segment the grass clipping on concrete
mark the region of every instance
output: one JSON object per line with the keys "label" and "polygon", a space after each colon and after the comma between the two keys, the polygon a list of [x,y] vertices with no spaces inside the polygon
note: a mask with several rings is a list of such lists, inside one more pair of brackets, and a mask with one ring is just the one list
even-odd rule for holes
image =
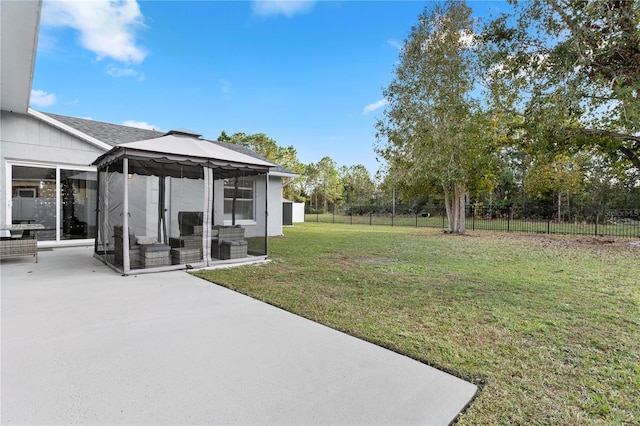
{"label": "grass clipping on concrete", "polygon": [[270,239],[270,264],[201,272],[196,275],[326,325],[406,355],[449,372],[481,386],[481,392],[459,419],[459,424],[639,424],[640,415],[640,248],[625,241],[605,241],[587,237],[560,237],[474,233],[468,236],[449,236],[437,230],[314,224],[299,224],[286,230],[284,237]]}

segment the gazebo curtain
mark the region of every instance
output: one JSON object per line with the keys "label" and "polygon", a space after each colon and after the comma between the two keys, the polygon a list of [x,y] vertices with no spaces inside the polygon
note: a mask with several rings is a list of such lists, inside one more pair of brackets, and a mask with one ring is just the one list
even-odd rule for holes
{"label": "gazebo curtain", "polygon": [[[259,171],[251,168],[231,170],[227,168],[189,162],[178,164],[159,159],[146,159],[121,157],[99,167],[98,234],[96,240],[96,253],[108,263],[127,273],[143,268],[140,262],[139,240],[153,238],[158,244],[173,245],[175,239],[184,236],[179,222],[180,214],[191,212],[201,214],[201,255],[198,261],[189,263],[195,266],[208,266],[217,260],[212,257],[212,225],[224,223],[224,179],[232,179],[239,176],[257,176]],[[261,195],[254,194],[255,202],[265,204],[254,207],[258,216],[264,211],[264,217],[255,217],[256,222],[264,219],[265,237],[252,238],[249,242],[249,250],[258,255],[266,255],[266,222],[267,174],[263,172],[261,177],[255,180],[256,189]],[[263,191],[256,183],[263,181],[265,186]],[[174,264],[168,269],[175,269]]]}

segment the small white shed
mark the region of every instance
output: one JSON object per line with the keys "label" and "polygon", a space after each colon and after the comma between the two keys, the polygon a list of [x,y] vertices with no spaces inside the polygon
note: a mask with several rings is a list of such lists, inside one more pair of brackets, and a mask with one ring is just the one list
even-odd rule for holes
{"label": "small white shed", "polygon": [[282,226],[291,226],[295,223],[301,223],[305,221],[304,218],[305,218],[304,203],[293,202],[284,198],[282,199],[283,213],[282,217],[283,219]]}

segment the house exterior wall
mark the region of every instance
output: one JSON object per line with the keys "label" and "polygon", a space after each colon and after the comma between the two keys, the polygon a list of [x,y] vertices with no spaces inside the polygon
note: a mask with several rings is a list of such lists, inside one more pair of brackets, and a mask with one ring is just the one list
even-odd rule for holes
{"label": "house exterior wall", "polygon": [[[265,235],[265,194],[268,193],[267,206],[269,213],[267,221],[267,230],[268,236],[278,236],[282,235],[282,186],[280,177],[273,176],[269,176],[269,183],[268,190],[265,192],[265,182],[266,176],[258,176],[255,182],[255,221],[248,222],[240,221],[237,223],[245,227],[245,237],[261,237]],[[216,224],[222,224],[220,219],[223,215],[223,204],[222,197],[216,196],[214,200],[214,216],[216,219]],[[216,181],[215,185],[215,194],[223,194],[223,185],[222,181]],[[226,225],[231,224],[225,222]]]}
{"label": "house exterior wall", "polygon": [[[4,223],[11,223],[12,200],[10,173],[11,164],[39,166],[38,165],[69,168],[78,168],[84,170],[96,170],[89,166],[98,156],[104,153],[103,149],[55,127],[48,123],[28,114],[20,114],[1,110],[0,121],[0,206],[0,220]],[[268,208],[269,212],[267,230],[269,236],[282,235],[282,177],[270,175],[268,189]],[[250,223],[240,223],[245,229],[245,235],[249,237],[265,235],[265,176],[256,178],[255,191],[255,220]],[[214,199],[214,215],[217,224],[223,224],[223,181],[216,181],[214,189],[216,195]],[[157,196],[157,188],[146,188],[147,197]],[[147,204],[153,204],[153,200],[147,199]],[[52,245],[50,241],[43,245]]]}
{"label": "house exterior wall", "polygon": [[278,236],[283,235],[282,224],[282,177],[270,176],[269,187],[269,195],[268,204],[270,213],[268,219],[268,236]]}
{"label": "house exterior wall", "polygon": [[20,114],[2,110],[0,114],[0,206],[0,220],[4,223],[10,222],[11,206],[11,182],[7,181],[12,163],[19,163],[34,165],[43,164],[88,169],[91,162],[99,155],[103,153],[101,149],[56,128],[28,114]]}
{"label": "house exterior wall", "polygon": [[[255,195],[255,200],[254,204],[255,212],[255,225],[249,226],[245,226],[245,235],[248,237],[256,237],[265,235],[266,214],[265,213],[265,195],[266,193],[265,188],[266,176],[260,176],[256,178],[254,191]],[[266,207],[271,211],[271,205]]]}

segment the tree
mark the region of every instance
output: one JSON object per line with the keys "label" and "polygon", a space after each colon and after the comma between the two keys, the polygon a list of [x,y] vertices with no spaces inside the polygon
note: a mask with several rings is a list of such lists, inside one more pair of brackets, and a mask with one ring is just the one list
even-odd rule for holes
{"label": "tree", "polygon": [[342,184],[340,180],[336,162],[329,157],[324,157],[318,162],[316,166],[318,170],[319,181],[316,190],[322,193],[324,211],[327,212],[329,204],[336,205],[340,204],[342,192]]}
{"label": "tree", "polygon": [[551,158],[536,158],[532,164],[527,175],[524,180],[524,188],[529,194],[539,198],[554,196],[557,198],[557,218],[560,222],[562,218],[561,212],[563,195],[566,195],[567,204],[569,202],[571,193],[576,193],[583,187],[585,178],[583,167],[587,159],[583,157],[570,157],[563,155],[557,155]]}
{"label": "tree", "polygon": [[635,174],[620,177],[612,173],[606,162],[600,157],[592,157],[590,160],[590,167],[585,182],[585,196],[594,203],[599,206],[606,206],[610,208],[619,208],[640,207],[640,191],[637,190],[637,186],[640,181],[640,170]]}
{"label": "tree", "polygon": [[302,179],[303,195],[310,206],[314,205],[317,211],[318,199],[318,195],[316,190],[320,178],[319,176],[319,172],[314,163],[306,164]]}
{"label": "tree", "polygon": [[491,70],[489,83],[494,107],[518,117],[527,136],[536,141],[539,150],[554,153],[562,152],[572,154],[578,151],[590,152],[594,149],[614,166],[623,169],[633,167],[640,171],[640,2],[619,0],[533,0],[525,2],[512,1],[513,13],[504,14],[488,23],[482,34],[487,48],[484,58]]}
{"label": "tree", "polygon": [[448,233],[466,233],[465,214],[466,199],[469,188],[480,184],[495,159],[490,135],[492,126],[488,116],[481,110],[480,103],[473,95],[481,72],[475,47],[474,24],[470,9],[464,3],[449,1],[444,6],[436,5],[431,12],[425,10],[403,46],[393,80],[383,93],[388,102],[383,118],[377,122],[378,145],[375,151],[384,159],[399,182],[420,184],[436,179],[442,187],[449,224]]}
{"label": "tree", "polygon": [[276,141],[270,138],[265,133],[260,133],[249,135],[242,132],[237,132],[230,136],[223,130],[218,138],[218,141],[239,145],[249,149],[258,154],[299,175],[300,177],[284,182],[283,193],[284,197],[293,201],[302,201],[302,180],[300,176],[304,173],[305,167],[297,158],[297,151],[293,146],[283,147],[279,146]]}
{"label": "tree", "polygon": [[316,210],[319,202],[323,207],[323,211],[327,213],[329,204],[336,206],[341,202],[342,190],[342,184],[336,164],[330,157],[325,157],[316,164],[312,163],[306,166],[305,176],[306,194],[311,204],[315,202]]}
{"label": "tree", "polygon": [[345,166],[341,167],[339,172],[341,177],[343,191],[342,200],[351,206],[363,207],[368,206],[371,202],[375,192],[375,184],[369,172],[364,165],[360,164],[348,167]]}

